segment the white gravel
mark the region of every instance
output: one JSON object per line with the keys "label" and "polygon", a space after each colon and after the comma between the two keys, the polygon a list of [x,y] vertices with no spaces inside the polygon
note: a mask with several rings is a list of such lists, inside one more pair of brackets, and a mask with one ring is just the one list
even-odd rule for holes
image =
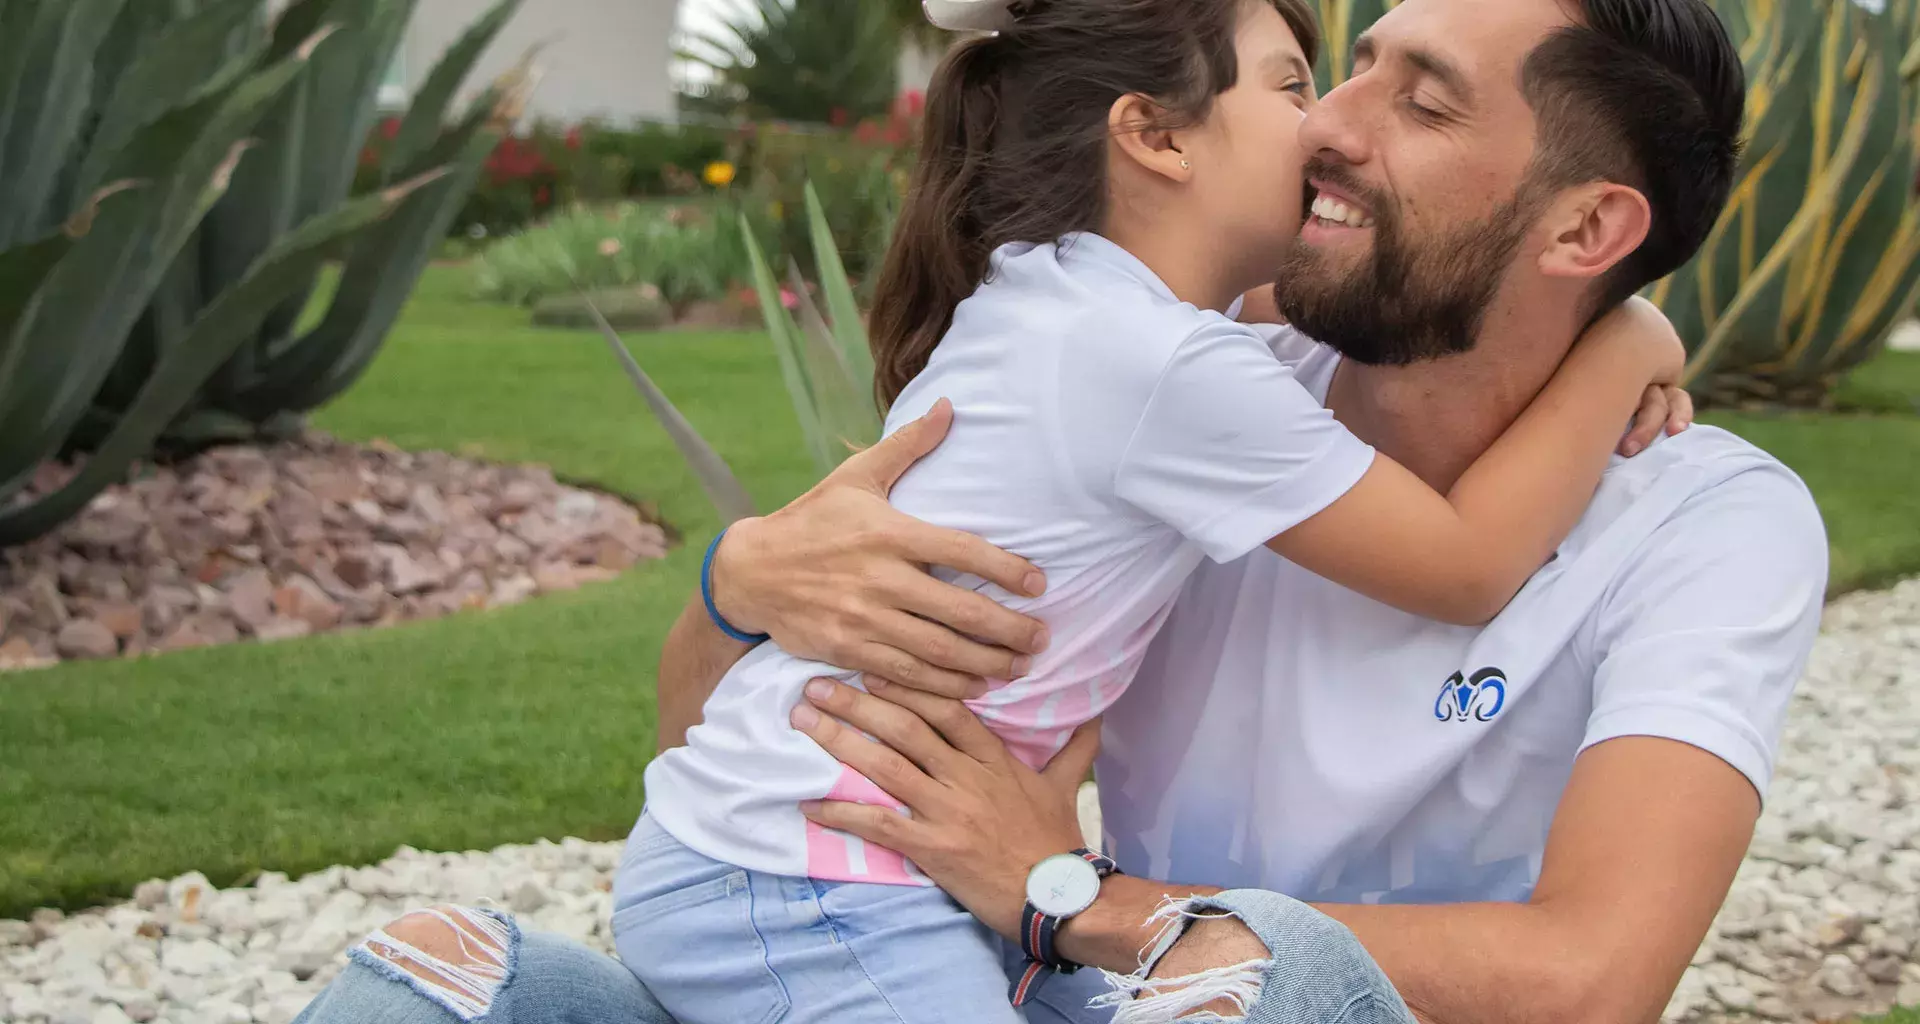
{"label": "white gravel", "polygon": [[1891,591],[1847,597],[1831,605],[1807,675],[1794,697],[1766,810],[1728,900],[1668,1008],[1668,1019],[1729,1019],[1739,1014],[1779,1020],[1837,1019],[1898,1005],[1920,1006],[1920,792],[1920,580],[1910,580]]}
{"label": "white gravel", "polygon": [[[1725,908],[1669,1006],[1667,1020],[1767,1019],[1809,1021],[1883,1010],[1894,1002],[1920,1006],[1920,681],[1920,580],[1889,591],[1836,601],[1790,715],[1767,812]],[[481,852],[431,854],[406,848],[372,868],[331,868],[295,881],[271,872],[246,889],[215,890],[198,874],[142,884],[132,902],[66,917],[44,910],[29,922],[0,920],[0,1021],[22,1024],[222,1024],[286,1024],[343,965],[342,951],[366,932],[410,908],[436,902],[490,900],[519,914],[523,923],[608,949],[609,890],[621,847],[569,839]]]}

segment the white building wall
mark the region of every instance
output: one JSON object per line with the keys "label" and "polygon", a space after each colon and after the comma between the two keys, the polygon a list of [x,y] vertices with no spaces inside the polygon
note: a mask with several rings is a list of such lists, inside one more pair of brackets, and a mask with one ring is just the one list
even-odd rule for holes
{"label": "white building wall", "polygon": [[937,46],[925,46],[910,38],[903,43],[898,64],[899,88],[901,92],[916,91],[925,92],[939,63],[945,55],[945,49]]}
{"label": "white building wall", "polygon": [[[468,80],[470,93],[515,65],[530,48],[540,47],[535,63],[543,75],[529,111],[530,117],[569,123],[594,118],[622,124],[637,118],[662,119],[674,116],[675,104],[668,73],[677,0],[527,0]],[[421,0],[403,50],[401,75],[409,91],[422,84],[443,52],[492,4],[492,0]]]}

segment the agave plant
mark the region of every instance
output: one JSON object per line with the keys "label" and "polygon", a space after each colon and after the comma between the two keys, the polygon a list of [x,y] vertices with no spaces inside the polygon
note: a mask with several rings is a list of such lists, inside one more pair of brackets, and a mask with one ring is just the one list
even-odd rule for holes
{"label": "agave plant", "polygon": [[[412,9],[402,0],[295,0],[271,27],[262,23],[258,0],[9,0],[0,6],[0,546],[48,532],[119,477],[166,433],[191,433],[211,415],[248,428],[311,408],[344,387],[365,365],[475,175],[504,106],[492,92],[449,129],[441,121],[456,85],[517,0],[505,0],[450,53],[417,101],[388,166],[386,187],[348,202],[352,168],[383,70]],[[325,259],[345,253],[341,286],[319,327],[302,334],[292,329]],[[25,485],[42,460],[74,448],[89,452],[83,471],[53,494],[25,498]]]}
{"label": "agave plant", "polygon": [[[344,251],[339,284],[317,325],[302,330],[302,318],[319,277],[311,275],[282,297],[205,385],[192,407],[169,426],[164,441],[183,446],[290,432],[308,412],[340,394],[364,373],[504,131],[519,117],[528,80],[522,71],[493,86],[449,125],[450,104],[469,71],[519,6],[520,0],[500,0],[451,47],[421,88],[384,157],[380,175],[385,188],[440,168],[447,172],[395,214]],[[337,36],[315,56],[312,69],[268,113],[230,188],[174,267],[130,341],[115,382],[139,381],[155,355],[177,343],[182,326],[231,285],[258,256],[306,220],[337,206],[349,196],[362,143],[378,117],[378,87],[401,42],[416,0],[293,0],[270,33],[274,51],[316,24],[339,25]],[[100,396],[109,412],[126,400],[123,386]]]}
{"label": "agave plant", "polygon": [[1914,199],[1916,75],[1920,73],[1920,0],[1889,0],[1878,14],[1848,0],[1773,2],[1717,0],[1716,7],[1741,50],[1749,81],[1748,140],[1732,202],[1696,260],[1651,291],[1693,345],[1688,378],[1709,401],[1821,405],[1843,374],[1879,352],[1893,329],[1913,308],[1920,277],[1920,206]]}
{"label": "agave plant", "polygon": [[[1915,199],[1915,125],[1920,113],[1920,0],[1710,0],[1740,51],[1749,84],[1745,153],[1730,206],[1693,262],[1649,290],[1690,344],[1689,387],[1710,403],[1822,404],[1837,379],[1878,352],[1895,326],[1913,310],[1920,283],[1920,206]],[[1347,77],[1352,41],[1397,0],[1319,0],[1327,40],[1317,75],[1323,91]]]}

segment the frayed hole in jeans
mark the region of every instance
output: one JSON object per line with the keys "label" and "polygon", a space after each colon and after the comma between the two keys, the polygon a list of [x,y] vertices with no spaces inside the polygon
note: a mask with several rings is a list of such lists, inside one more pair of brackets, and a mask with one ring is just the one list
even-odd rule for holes
{"label": "frayed hole in jeans", "polygon": [[1113,1009],[1111,1024],[1171,1024],[1176,1021],[1200,1019],[1241,1020],[1259,996],[1270,959],[1258,959],[1171,978],[1152,977],[1155,967],[1195,920],[1225,913],[1191,900],[1168,897],[1146,923],[1161,925],[1154,938],[1139,954],[1140,969],[1130,975],[1101,971],[1113,990],[1090,1001],[1089,1006]]}
{"label": "frayed hole in jeans", "polygon": [[379,968],[389,977],[410,985],[414,990],[470,1024],[484,1016],[510,974],[512,932],[506,920],[490,912],[460,907],[442,907],[412,912],[392,926],[375,931],[351,952],[356,960]]}

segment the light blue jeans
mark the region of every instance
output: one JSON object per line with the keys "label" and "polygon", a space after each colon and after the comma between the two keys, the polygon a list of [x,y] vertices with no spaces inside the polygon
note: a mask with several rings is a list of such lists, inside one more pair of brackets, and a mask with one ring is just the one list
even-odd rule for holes
{"label": "light blue jeans", "polygon": [[706,857],[682,844],[644,814],[631,834],[614,887],[613,935],[620,958],[682,1024],[1021,1024],[1022,1017],[1008,1002],[1002,942],[941,890],[927,887],[831,882],[752,871]]}
{"label": "light blue jeans", "polygon": [[[619,962],[557,938],[521,933],[510,918],[496,911],[449,908],[436,912],[460,932],[467,955],[456,965],[435,957],[413,955],[383,930],[352,951],[348,969],[294,1021],[301,1024],[680,1024],[660,999]],[[1297,900],[1262,890],[1237,890],[1189,902],[1188,911],[1233,914],[1258,935],[1275,955],[1258,969],[1244,1020],[1253,1024],[1414,1024],[1413,1017],[1380,970],[1347,929]],[[882,950],[894,938],[878,914],[868,919],[857,907],[848,916],[861,922],[858,932],[842,940],[859,946],[839,954],[840,966],[819,980],[796,974],[791,990],[770,983],[742,987],[742,994],[713,990],[713,1004],[695,1008],[693,1020],[793,1022],[794,992],[807,999],[822,999],[870,958],[918,971],[920,976],[892,1005],[909,1015],[886,1016],[884,1010],[831,1019],[893,1022],[929,1019],[923,1009],[944,996],[940,977],[953,966],[940,960],[913,964]],[[1114,1011],[1088,1007],[1088,1000],[1112,990],[1096,971],[1053,977],[1021,1011],[1028,1024],[1108,1024]],[[720,975],[732,975],[759,957],[771,978],[776,941],[699,948]],[[977,979],[981,991],[960,993],[960,1005],[1005,1014],[1005,975]],[[766,919],[755,905],[755,886],[729,884],[712,888],[745,907],[743,920]],[[689,992],[704,992],[699,957],[688,957],[685,972]],[[855,1007],[879,986],[874,980],[848,982]],[[1207,1015],[1179,1019],[1196,1023],[1224,1019]],[[808,1012],[830,1015],[817,1001]]]}

